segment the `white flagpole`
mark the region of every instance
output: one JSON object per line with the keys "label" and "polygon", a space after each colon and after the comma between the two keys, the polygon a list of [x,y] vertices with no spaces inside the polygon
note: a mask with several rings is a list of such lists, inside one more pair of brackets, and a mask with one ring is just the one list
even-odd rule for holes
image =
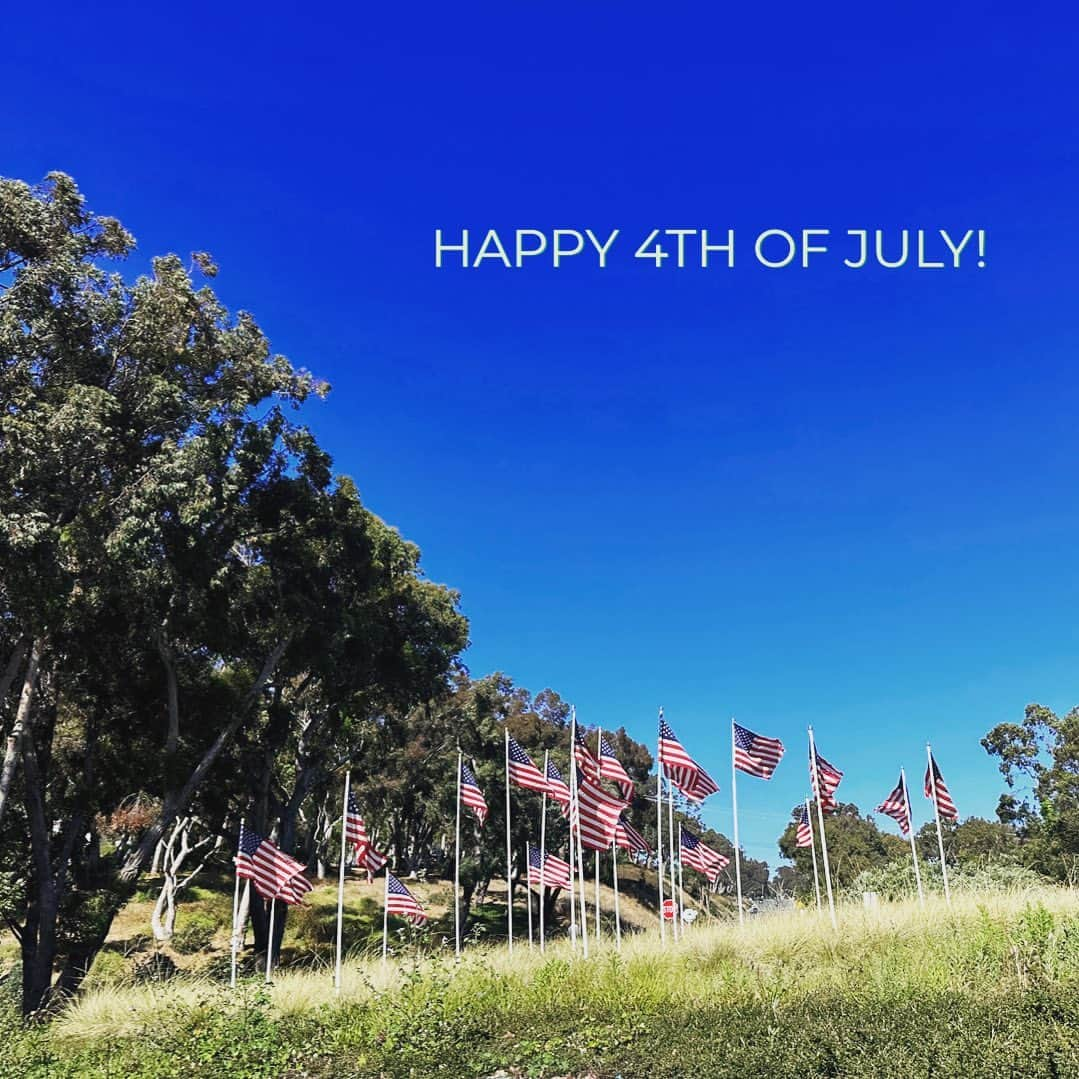
{"label": "white flagpole", "polygon": [[[668,781],[668,824],[670,883],[670,892],[672,900],[677,904],[676,875],[674,852],[674,784]],[[672,937],[677,940],[681,933],[681,929],[676,918],[672,922]]]}
{"label": "white flagpole", "polygon": [[530,951],[533,947],[532,881],[530,852],[531,854],[531,842],[526,840],[526,880],[527,916],[529,947]]}
{"label": "white flagpole", "polygon": [[[541,952],[545,952],[545,894],[546,888],[544,883],[546,854],[545,838],[547,795],[545,790],[541,798],[540,860],[540,882],[539,891],[540,895],[539,914],[539,947]],[[544,781],[548,780],[549,750],[546,750],[544,758]]]}
{"label": "white flagpole", "polygon": [[270,907],[268,938],[265,972],[265,983],[270,985],[272,975],[274,932],[275,898],[271,898]]}
{"label": "white flagpole", "polygon": [[[831,919],[834,929],[838,928],[832,887],[822,804],[821,792],[817,788],[816,795],[817,811],[828,900]],[[820,788],[820,780],[812,726],[808,730],[811,762],[813,770],[813,783],[815,787]]]}
{"label": "white flagpole", "polygon": [[907,816],[908,831],[910,840],[912,859],[917,886],[920,905],[924,909],[925,902],[915,841],[912,812],[904,769],[901,768],[901,779]]}
{"label": "white flagpole", "polygon": [[350,772],[346,772],[346,776],[343,796],[341,824],[341,839],[337,912],[334,988],[335,994],[340,995],[341,983],[343,939],[343,910],[346,852],[346,844],[348,801],[350,786]]}
{"label": "white flagpole", "polygon": [[580,890],[580,932],[584,957],[587,958],[589,953],[588,941],[589,937],[586,904],[586,889],[583,865],[583,838],[581,834],[581,826],[575,750],[576,744],[576,714],[574,706],[571,711],[571,742],[570,757],[571,779],[571,833],[576,818],[577,834],[577,872]]}
{"label": "white flagpole", "polygon": [[504,729],[505,761],[506,815],[506,854],[507,914],[508,948],[511,955],[513,950],[512,890],[512,852],[511,829],[511,809],[509,759],[509,737],[508,729]]}
{"label": "white flagpole", "polygon": [[612,863],[614,894],[615,924],[616,928],[616,941],[618,950],[621,951],[621,938],[620,907],[617,862],[617,837],[612,843]]}
{"label": "white flagpole", "polygon": [[[232,922],[231,954],[230,975],[230,987],[235,989],[237,982],[237,967],[240,930],[238,924],[240,900],[240,876],[238,872],[238,853],[235,866],[236,870]],[[240,818],[240,835],[243,835],[244,823],[244,818]]]}
{"label": "white flagpole", "polygon": [[[574,801],[573,796],[575,771],[570,777],[569,835],[568,846],[569,878],[569,894],[571,921],[571,945],[575,952],[578,946],[577,913],[577,899],[574,868],[575,864],[575,839],[573,827]],[[575,763],[571,757],[571,769],[574,768]]]}
{"label": "white flagpole", "polygon": [[737,783],[734,751],[735,747],[734,718],[731,718],[731,771],[732,793],[733,841],[736,869],[736,884],[739,921],[740,926],[744,924],[744,913],[743,909],[739,841],[737,798]]}
{"label": "white flagpole", "polygon": [[383,963],[386,962],[388,950],[388,903],[389,887],[388,883],[389,873],[388,865],[386,869],[384,899],[384,918],[383,935],[382,958]]}
{"label": "white flagpole", "polygon": [[461,834],[461,778],[463,757],[461,749],[458,748],[456,795],[455,848],[454,891],[455,956],[459,959],[461,952],[460,895],[460,856]]}
{"label": "white flagpole", "polygon": [[806,797],[805,804],[807,819],[811,840],[810,844],[812,859],[814,884],[818,916],[822,915],[822,904],[816,852],[816,845],[814,837],[812,819],[812,813],[810,799]]}
{"label": "white flagpole", "polygon": [[[595,923],[597,948],[599,944],[601,935],[600,886],[600,858],[601,852],[597,849],[594,854],[595,860],[595,887],[594,891],[595,901]],[[601,767],[599,763],[601,756],[602,729],[597,728],[597,768]]]}
{"label": "white flagpole", "polygon": [[[662,790],[662,766],[660,762],[660,743],[657,736],[657,755],[656,759],[657,775],[656,801],[657,807],[657,857],[659,912],[661,935],[661,943],[666,944],[666,928],[664,914],[664,872],[662,838],[663,829],[662,812],[663,803]],[[663,717],[662,706],[659,711],[660,721]]]}
{"label": "white flagpole", "polygon": [[932,796],[934,808],[942,875],[947,905],[951,907],[950,891],[944,849],[940,814],[936,788],[934,763],[930,746],[927,742],[927,753]]}
{"label": "white flagpole", "polygon": [[679,836],[678,884],[679,894],[679,904],[678,908],[679,920],[682,934],[684,935],[686,923],[684,919],[685,905],[685,896],[683,880],[683,863],[681,855],[681,830]]}

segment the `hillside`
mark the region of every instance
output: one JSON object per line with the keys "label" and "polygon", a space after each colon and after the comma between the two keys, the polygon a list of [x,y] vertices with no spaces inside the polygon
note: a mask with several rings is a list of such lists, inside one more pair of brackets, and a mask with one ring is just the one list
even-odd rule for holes
{"label": "hillside", "polygon": [[842,908],[838,934],[808,910],[752,919],[743,930],[730,921],[694,925],[679,944],[662,947],[654,930],[627,937],[620,954],[608,937],[586,962],[560,942],[545,954],[492,945],[474,948],[459,966],[449,957],[424,957],[403,942],[391,963],[352,957],[340,998],[335,998],[329,969],[283,971],[268,991],[253,977],[236,993],[203,977],[97,989],[81,1000],[49,1030],[18,1031],[12,1010],[2,1020],[8,1048],[0,1064],[0,1076],[188,1076],[216,1074],[263,1076],[491,1075],[500,1069],[527,1075],[711,1076],[750,1075],[1060,1076],[1079,1073],[1079,895],[1063,888],[959,899],[951,911],[935,898],[924,913],[914,904]]}

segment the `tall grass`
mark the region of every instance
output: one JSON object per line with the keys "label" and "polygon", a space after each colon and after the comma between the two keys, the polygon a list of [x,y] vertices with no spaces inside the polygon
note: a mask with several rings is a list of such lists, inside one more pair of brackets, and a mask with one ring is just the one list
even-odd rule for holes
{"label": "tall grass", "polygon": [[18,1035],[19,1070],[0,1074],[66,1074],[44,1068],[71,1067],[67,1074],[110,1075],[276,1075],[484,1075],[506,1066],[524,1074],[729,1075],[1029,1075],[1079,1075],[1079,896],[1059,888],[1033,892],[958,898],[951,910],[934,897],[923,912],[916,903],[842,908],[839,932],[807,910],[753,919],[743,929],[734,924],[695,925],[678,942],[662,947],[655,931],[627,937],[620,953],[608,939],[586,961],[564,941],[549,946],[545,954],[524,947],[475,948],[458,964],[449,956],[396,955],[390,963],[350,957],[339,997],[334,993],[331,969],[284,973],[267,992],[252,980],[237,994],[202,978],[92,992],[73,1005],[51,1030]]}

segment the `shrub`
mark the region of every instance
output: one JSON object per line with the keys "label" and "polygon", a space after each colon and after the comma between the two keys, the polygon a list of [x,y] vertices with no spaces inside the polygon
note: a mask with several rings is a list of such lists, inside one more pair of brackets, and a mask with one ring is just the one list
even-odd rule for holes
{"label": "shrub", "polygon": [[210,915],[197,911],[192,911],[178,915],[178,926],[174,933],[170,943],[175,950],[182,954],[193,954],[208,948],[217,930],[216,920]]}

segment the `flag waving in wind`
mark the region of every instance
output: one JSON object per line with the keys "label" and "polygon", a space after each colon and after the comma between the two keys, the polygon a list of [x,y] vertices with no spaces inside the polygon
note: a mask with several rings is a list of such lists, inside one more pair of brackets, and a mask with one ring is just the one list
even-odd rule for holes
{"label": "flag waving in wind", "polygon": [[904,837],[909,836],[911,825],[902,776],[895,787],[877,808],[877,812],[885,813],[897,822]]}
{"label": "flag waving in wind", "polygon": [[823,812],[832,812],[838,804],[834,794],[843,778],[843,773],[830,764],[818,753],[814,752],[814,758],[810,762],[810,774],[813,794],[818,801]]}
{"label": "flag waving in wind", "polygon": [[580,770],[590,779],[598,780],[602,774],[599,762],[588,747],[580,727],[575,727],[574,758]]}
{"label": "flag waving in wind", "polygon": [[539,848],[529,844],[529,879],[534,885],[550,888],[568,888],[570,881],[570,867],[567,862],[549,853],[545,857],[541,864],[541,852]]}
{"label": "flag waving in wind", "polygon": [[633,853],[651,854],[651,851],[642,835],[622,816],[617,823],[616,834],[616,843],[618,847]]}
{"label": "flag waving in wind", "polygon": [[460,786],[462,803],[473,810],[482,828],[488,815],[488,806],[474,773],[462,759],[461,764]]}
{"label": "flag waving in wind", "polygon": [[[310,889],[310,885],[302,876],[305,865],[279,850],[275,844],[245,827],[241,827],[236,864],[237,877],[251,880],[258,894],[267,899],[280,899],[290,904],[300,902],[304,893]],[[293,880],[297,877],[301,878],[294,887]]]}
{"label": "flag waving in wind", "polygon": [[924,791],[926,798],[935,799],[936,806],[941,818],[958,821],[959,815],[955,804],[949,792],[934,758],[931,755],[925,778]]}
{"label": "flag waving in wind", "polygon": [[391,914],[401,915],[417,926],[421,926],[427,922],[426,914],[420,904],[405,886],[391,873],[387,870],[386,885],[386,910]]}
{"label": "flag waving in wind", "polygon": [[711,883],[715,883],[721,871],[729,865],[729,859],[703,844],[700,839],[680,825],[680,857],[683,864],[696,869],[707,877]]}
{"label": "flag waving in wind", "polygon": [[633,781],[617,758],[614,750],[606,738],[601,733],[599,741],[599,747],[598,764],[600,777],[611,780],[617,784],[621,790],[623,801],[628,804],[632,799],[634,790]]}
{"label": "flag waving in wind", "polygon": [[751,775],[765,779],[770,779],[784,753],[783,743],[778,739],[763,737],[735,723],[733,724],[734,764],[736,768]]}
{"label": "flag waving in wind", "polygon": [[808,811],[804,803],[800,809],[796,830],[796,847],[811,847],[813,843],[812,830]]}
{"label": "flag waving in wind", "polygon": [[346,805],[345,824],[346,842],[357,851],[357,863],[362,863],[371,874],[377,873],[387,862],[386,857],[377,851],[370,842],[357,800],[350,790]]}
{"label": "flag waving in wind", "polygon": [[549,792],[547,781],[528,755],[512,736],[508,736],[507,745],[507,762],[510,779],[519,786],[526,789],[542,793]]}
{"label": "flag waving in wind", "polygon": [[[597,782],[589,778],[578,770],[578,785],[577,798],[579,814],[574,815],[567,806],[562,814],[571,818],[571,826],[579,837],[584,848],[602,851],[609,850],[614,842],[619,819],[625,807],[623,802],[607,791]],[[573,818],[579,815],[579,823]]]}
{"label": "flag waving in wind", "polygon": [[568,806],[571,800],[571,794],[568,786],[553,761],[548,758],[547,767],[547,793],[557,802],[564,806]]}
{"label": "flag waving in wind", "polygon": [[658,758],[666,776],[682,793],[689,800],[699,802],[709,795],[718,791],[718,786],[708,774],[685,750],[664,718],[661,709],[659,721],[659,735]]}

